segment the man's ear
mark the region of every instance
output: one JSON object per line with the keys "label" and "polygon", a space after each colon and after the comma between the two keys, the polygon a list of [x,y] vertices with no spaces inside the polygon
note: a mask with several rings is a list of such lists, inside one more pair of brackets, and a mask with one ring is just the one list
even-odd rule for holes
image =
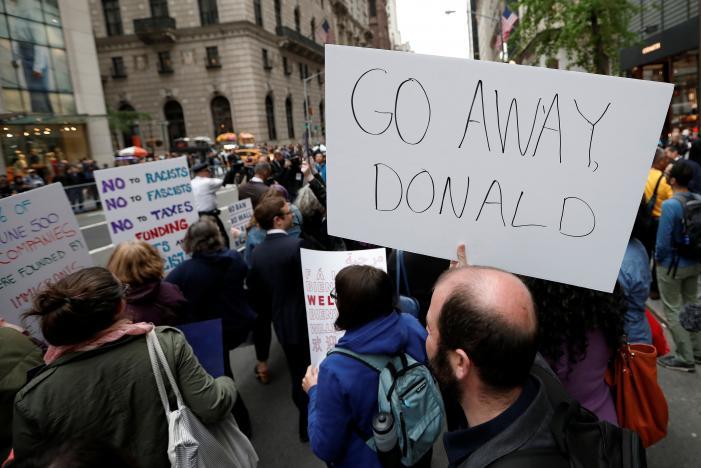
{"label": "man's ear", "polygon": [[473,367],[471,360],[462,349],[458,349],[450,352],[449,360],[451,365],[454,375],[458,381],[464,380],[469,374]]}

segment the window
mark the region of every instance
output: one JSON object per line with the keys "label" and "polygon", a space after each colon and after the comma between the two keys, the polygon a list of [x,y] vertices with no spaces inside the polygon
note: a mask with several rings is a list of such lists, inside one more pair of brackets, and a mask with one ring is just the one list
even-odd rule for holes
{"label": "window", "polygon": [[304,73],[304,65],[301,63],[298,64],[300,80],[304,80],[305,76]]}
{"label": "window", "polygon": [[280,0],[275,0],[274,5],[275,12],[276,26],[278,28],[282,27],[283,23],[282,22],[281,3]]}
{"label": "window", "polygon": [[268,50],[266,49],[262,49],[262,53],[263,67],[266,70],[272,70],[272,66],[270,62],[269,57]]}
{"label": "window", "polygon": [[263,27],[263,20],[262,7],[261,0],[254,0],[254,5],[255,21],[256,25]]}
{"label": "window", "polygon": [[164,106],[164,115],[167,125],[170,148],[174,149],[174,140],[185,137],[186,135],[186,129],[182,107],[176,100],[169,100]]}
{"label": "window", "polygon": [[171,56],[169,51],[162,51],[158,53],[158,72],[161,74],[166,74],[173,73],[172,63]]}
{"label": "window", "polygon": [[321,86],[323,83],[323,74],[320,69],[317,69],[316,72],[318,85]]}
{"label": "window", "polygon": [[268,140],[277,140],[274,111],[274,104],[272,94],[268,94],[265,99],[265,105],[266,117],[268,129]]}
{"label": "window", "polygon": [[206,68],[220,68],[221,64],[217,46],[206,47]]}
{"label": "window", "polygon": [[369,0],[369,13],[370,17],[376,17],[377,15],[376,0]]}
{"label": "window", "polygon": [[304,77],[305,79],[309,77],[309,72],[308,67],[305,63],[303,66],[303,71]]}
{"label": "window", "polygon": [[167,0],[150,0],[151,17],[157,18],[164,17],[169,17],[168,4]]}
{"label": "window", "polygon": [[301,27],[300,10],[298,6],[294,8],[294,14],[295,30],[299,33],[301,33]]}
{"label": "window", "polygon": [[288,76],[292,74],[292,71],[289,65],[289,62],[287,57],[283,57],[283,65],[284,73],[287,77]]}
{"label": "window", "polygon": [[287,124],[288,138],[293,139],[294,137],[294,126],[293,111],[292,100],[291,96],[288,96],[285,102]]}
{"label": "window", "polygon": [[200,13],[200,21],[202,26],[214,24],[218,24],[219,21],[218,16],[218,9],[217,5],[216,0],[198,0],[199,9]]}
{"label": "window", "polygon": [[316,34],[316,23],[315,18],[312,18],[310,22],[310,38],[314,41],[316,42],[316,38],[315,40]]}
{"label": "window", "polygon": [[112,78],[127,78],[126,70],[123,59],[120,55],[120,57],[112,57]]}
{"label": "window", "polygon": [[214,132],[215,136],[224,133],[233,132],[233,125],[230,105],[228,99],[223,96],[215,96],[211,102],[211,109],[212,119],[214,126]]}
{"label": "window", "polygon": [[109,36],[123,35],[123,31],[120,8],[119,4],[119,0],[103,0],[102,3],[108,37]]}

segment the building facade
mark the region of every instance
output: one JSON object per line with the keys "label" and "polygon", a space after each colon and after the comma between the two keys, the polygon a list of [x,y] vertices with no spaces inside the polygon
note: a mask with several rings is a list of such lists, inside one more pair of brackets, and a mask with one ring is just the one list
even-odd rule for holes
{"label": "building facade", "polygon": [[369,12],[369,27],[373,35],[372,40],[372,47],[380,49],[392,49],[392,44],[390,38],[388,20],[388,8],[386,0],[368,0]]}
{"label": "building facade", "polygon": [[372,35],[369,29],[367,3],[353,0],[300,0],[296,2],[272,0],[89,0],[107,106],[111,109],[132,111],[148,114],[128,131],[116,136],[119,145],[126,146],[141,141],[156,152],[167,150],[176,138],[206,136],[213,138],[224,132],[251,132],[259,143],[281,144],[301,141],[308,125],[312,142],[324,141],[324,42],[361,46],[369,46]]}
{"label": "building facade", "polygon": [[0,0],[0,126],[0,172],[10,171],[14,174],[33,168],[43,175],[49,175],[60,160],[77,161],[91,157],[100,163],[112,162],[112,149],[88,4],[88,0]]}
{"label": "building facade", "polygon": [[499,56],[499,52],[495,44],[496,38],[500,34],[501,18],[501,14],[503,10],[504,4],[503,0],[473,0],[467,4],[472,6],[470,12],[470,27],[472,34],[473,55],[475,59],[493,61],[500,60]]}
{"label": "building facade", "polygon": [[639,0],[641,12],[631,19],[630,28],[641,37],[638,45],[621,50],[620,55],[620,68],[625,75],[635,78],[673,83],[675,86],[670,107],[663,132],[667,133],[674,127],[697,134],[699,128],[698,111],[701,104],[699,82],[699,2],[695,0]]}

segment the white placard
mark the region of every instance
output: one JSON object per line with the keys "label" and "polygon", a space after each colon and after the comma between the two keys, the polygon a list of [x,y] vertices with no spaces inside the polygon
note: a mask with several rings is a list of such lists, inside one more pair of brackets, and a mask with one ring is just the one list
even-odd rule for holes
{"label": "white placard", "polygon": [[311,362],[312,366],[318,366],[328,352],[344,334],[344,331],[337,331],[334,326],[338,313],[333,299],[329,294],[335,286],[335,275],[343,268],[350,265],[369,265],[387,271],[386,253],[385,249],[375,249],[351,251],[321,251],[301,249],[301,258],[303,277]]}
{"label": "white placard", "polygon": [[115,246],[121,242],[136,239],[143,240],[156,247],[164,258],[164,268],[167,273],[186,259],[186,255],[182,249],[181,244],[188,228],[199,217],[195,210],[189,171],[186,158],[182,157],[160,161],[101,170],[95,172],[95,177],[112,242]]}
{"label": "white placard", "polygon": [[86,243],[61,184],[55,183],[0,200],[0,315],[12,324],[20,325],[20,315],[31,308],[32,301],[39,291],[48,283],[57,281],[71,273],[93,265]]}
{"label": "white placard", "polygon": [[240,236],[234,241],[233,248],[237,248],[245,245],[247,233],[247,228],[253,215],[253,208],[250,197],[233,203],[228,208],[231,226],[241,231]]}
{"label": "white placard", "polygon": [[328,162],[328,224],[329,234],[443,258],[454,258],[457,244],[466,241],[471,264],[499,267],[517,273],[605,291],[613,289],[673,90],[670,84],[508,64],[326,45],[326,103]]}

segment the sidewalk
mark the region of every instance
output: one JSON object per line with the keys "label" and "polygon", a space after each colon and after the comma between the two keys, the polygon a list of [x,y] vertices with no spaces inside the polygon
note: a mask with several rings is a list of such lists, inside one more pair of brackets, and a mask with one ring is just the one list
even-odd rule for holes
{"label": "sidewalk", "polygon": [[[675,371],[658,366],[658,380],[665,393],[669,408],[669,428],[667,437],[647,450],[648,467],[653,468],[661,467],[690,468],[698,467],[701,463],[701,367],[697,365],[697,372],[692,374]],[[663,307],[661,301],[648,300],[648,307],[657,317],[663,325],[669,345],[673,348],[674,344],[664,322]]]}

